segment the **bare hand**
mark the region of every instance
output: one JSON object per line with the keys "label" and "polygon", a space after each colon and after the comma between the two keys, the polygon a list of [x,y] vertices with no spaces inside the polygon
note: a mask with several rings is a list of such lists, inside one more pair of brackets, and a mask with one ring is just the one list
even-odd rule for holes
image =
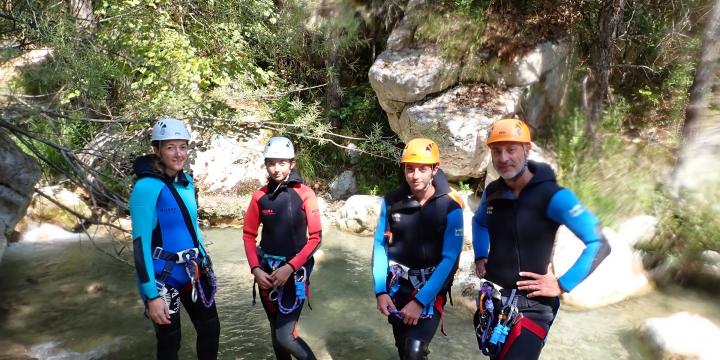
{"label": "bare hand", "polygon": [[552,270],[552,264],[548,264],[547,274],[538,274],[530,272],[521,272],[518,274],[522,277],[531,278],[531,280],[521,280],[516,283],[519,290],[528,291],[528,298],[539,296],[553,297],[558,296],[562,293],[562,291]]}
{"label": "bare hand", "polygon": [[272,277],[259,267],[255,267],[252,271],[256,281],[261,289],[269,289],[273,287],[272,281]]}
{"label": "bare hand", "polygon": [[291,265],[286,264],[273,271],[270,275],[272,279],[272,286],[277,288],[283,286],[287,281],[290,276],[294,271]]}
{"label": "bare hand", "polygon": [[485,266],[487,262],[487,258],[482,258],[484,259],[478,259],[475,263],[475,273],[478,278],[483,278],[486,274]]}
{"label": "bare hand", "polygon": [[419,319],[422,313],[423,308],[415,301],[410,301],[407,305],[406,304],[400,312],[403,319],[403,323],[407,325],[417,325]]}
{"label": "bare hand", "polygon": [[148,316],[155,324],[160,325],[166,325],[171,324],[169,311],[168,306],[164,299],[162,297],[158,297],[147,302],[148,310]]}
{"label": "bare hand", "polygon": [[388,294],[382,294],[376,297],[377,304],[377,308],[383,315],[388,316],[390,315],[388,308],[395,310],[396,310],[395,304],[394,303],[391,298]]}

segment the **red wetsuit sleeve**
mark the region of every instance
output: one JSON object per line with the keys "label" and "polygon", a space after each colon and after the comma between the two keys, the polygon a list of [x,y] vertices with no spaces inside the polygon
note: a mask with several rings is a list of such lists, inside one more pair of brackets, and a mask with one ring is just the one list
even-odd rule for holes
{"label": "red wetsuit sleeve", "polygon": [[258,233],[260,218],[259,200],[266,194],[261,190],[254,192],[245,216],[243,228],[243,238],[245,251],[251,272],[255,268],[260,266],[260,262],[258,258],[256,240]]}
{"label": "red wetsuit sleeve", "polygon": [[320,212],[315,194],[311,188],[303,184],[293,188],[299,195],[303,203],[303,208],[306,217],[308,241],[298,254],[291,259],[288,263],[295,269],[301,268],[320,246],[322,229]]}

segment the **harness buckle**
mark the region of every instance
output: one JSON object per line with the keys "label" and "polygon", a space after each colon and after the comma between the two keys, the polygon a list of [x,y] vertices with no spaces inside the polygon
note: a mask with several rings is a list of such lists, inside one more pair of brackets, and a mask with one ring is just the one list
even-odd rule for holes
{"label": "harness buckle", "polygon": [[154,259],[161,259],[162,252],[165,250],[163,248],[158,246],[153,250],[152,257]]}
{"label": "harness buckle", "polygon": [[199,253],[199,252],[198,248],[190,248],[176,253],[178,257],[178,259],[175,263],[181,264],[193,259],[194,258],[196,258]]}

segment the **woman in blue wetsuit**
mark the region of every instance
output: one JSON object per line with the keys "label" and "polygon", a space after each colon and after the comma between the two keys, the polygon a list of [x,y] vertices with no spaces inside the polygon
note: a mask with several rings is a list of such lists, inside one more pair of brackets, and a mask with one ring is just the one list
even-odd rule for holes
{"label": "woman in blue wetsuit", "polygon": [[217,359],[220,326],[214,300],[215,283],[211,264],[197,224],[197,205],[192,177],[182,170],[187,159],[190,136],[184,124],[176,119],[161,119],[153,127],[151,139],[154,154],[139,157],[134,164],[134,171],[137,177],[129,201],[132,226],[134,257],[139,291],[146,308],[146,314],[153,322],[157,340],[157,359],[178,359],[181,336],[180,316],[179,309],[181,303],[189,315],[197,332],[196,350],[198,359]]}

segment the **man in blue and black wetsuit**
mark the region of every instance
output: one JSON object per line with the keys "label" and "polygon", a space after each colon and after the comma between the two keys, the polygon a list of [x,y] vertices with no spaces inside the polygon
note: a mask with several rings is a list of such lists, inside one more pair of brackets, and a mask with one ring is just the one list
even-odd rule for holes
{"label": "man in blue and black wetsuit", "polygon": [[[527,160],[531,145],[530,131],[525,123],[517,119],[503,119],[492,125],[487,141],[491,154],[493,165],[501,177],[490,183],[483,193],[481,203],[473,219],[473,242],[477,275],[486,279],[502,288],[502,307],[512,301],[522,315],[517,318],[502,346],[492,357],[498,359],[538,359],[547,334],[559,307],[559,294],[570,291],[590,274],[610,252],[610,247],[602,234],[598,219],[582,205],[572,192],[557,185],[554,172],[548,165]],[[563,224],[585,243],[585,249],[570,269],[557,279],[550,266],[557,229]],[[479,321],[476,313],[476,326]]]}
{"label": "man in blue and black wetsuit", "polygon": [[392,326],[396,346],[401,359],[426,359],[429,352],[428,346],[442,320],[444,304],[457,266],[458,258],[463,242],[462,200],[450,189],[444,173],[439,168],[439,150],[437,144],[428,139],[412,139],[405,147],[401,160],[404,170],[405,183],[384,198],[374,239],[373,262],[373,276],[378,310],[385,315]]}

